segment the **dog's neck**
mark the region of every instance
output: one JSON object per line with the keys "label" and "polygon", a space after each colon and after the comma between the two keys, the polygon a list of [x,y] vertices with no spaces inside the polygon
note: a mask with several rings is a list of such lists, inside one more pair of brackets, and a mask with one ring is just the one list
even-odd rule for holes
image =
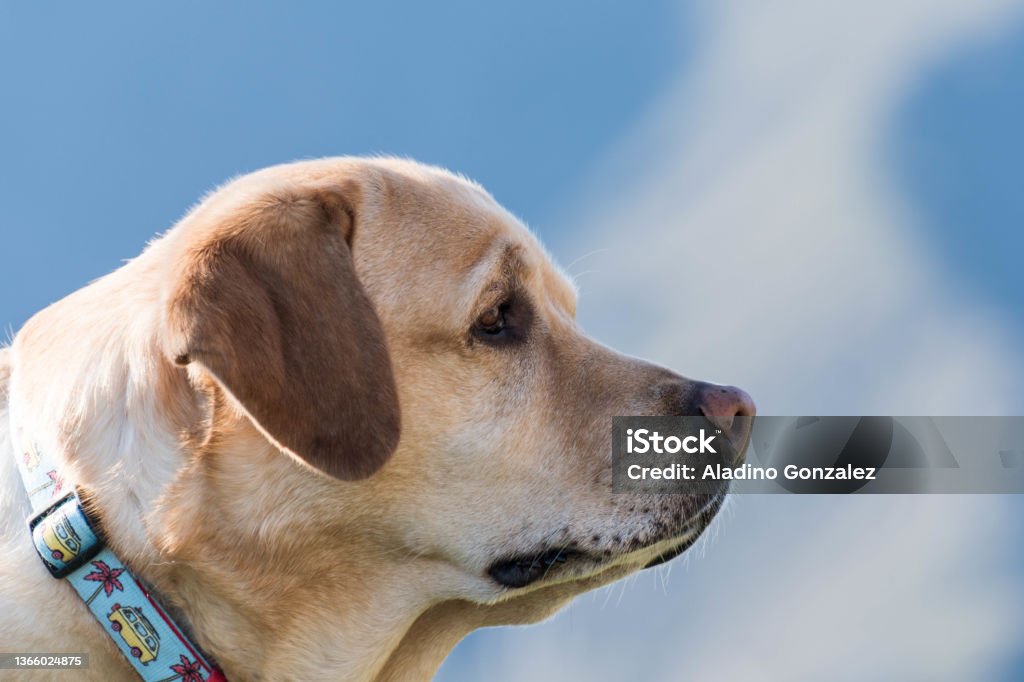
{"label": "dog's neck", "polygon": [[[161,499],[159,552],[166,562],[150,568],[156,582],[173,590],[172,597],[197,627],[199,642],[242,679],[374,679],[415,619],[429,607],[430,584],[417,584],[423,579],[405,565],[408,557],[396,556],[373,539],[373,517],[380,509],[339,509],[337,483],[303,468],[267,442],[243,416],[233,414],[219,396],[214,398],[214,431]],[[320,499],[323,504],[299,510],[289,505],[289,499]],[[298,487],[313,488],[312,495],[295,495]]]}

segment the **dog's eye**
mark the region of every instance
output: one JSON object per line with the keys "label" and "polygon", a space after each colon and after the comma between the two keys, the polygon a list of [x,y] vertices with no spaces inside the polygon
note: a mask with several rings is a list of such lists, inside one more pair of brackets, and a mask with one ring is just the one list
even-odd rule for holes
{"label": "dog's eye", "polygon": [[497,347],[506,347],[519,344],[527,339],[532,317],[532,308],[527,301],[513,294],[501,303],[490,307],[482,312],[472,325],[470,337],[487,345]]}
{"label": "dog's eye", "polygon": [[495,306],[487,310],[478,318],[477,327],[481,333],[489,335],[497,335],[502,333],[506,329],[505,311],[506,305]]}

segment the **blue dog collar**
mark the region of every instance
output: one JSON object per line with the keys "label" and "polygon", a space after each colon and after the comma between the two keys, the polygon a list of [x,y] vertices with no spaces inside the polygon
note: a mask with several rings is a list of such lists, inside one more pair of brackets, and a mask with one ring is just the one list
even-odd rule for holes
{"label": "blue dog collar", "polygon": [[61,495],[63,484],[55,464],[32,444],[24,449],[16,447],[19,472],[35,513],[29,518],[29,528],[35,549],[52,576],[67,581],[76,591],[97,621],[142,679],[147,682],[227,682],[223,673],[202,654],[131,572],[104,543],[99,527],[89,517],[76,490]]}

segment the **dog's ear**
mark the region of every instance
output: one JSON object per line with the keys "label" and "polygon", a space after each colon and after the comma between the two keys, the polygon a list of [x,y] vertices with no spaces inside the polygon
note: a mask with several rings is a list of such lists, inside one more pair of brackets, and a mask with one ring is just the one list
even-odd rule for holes
{"label": "dog's ear", "polygon": [[165,297],[164,352],[177,365],[199,364],[230,394],[262,433],[280,448],[326,474],[346,481],[369,477],[385,463],[397,445],[400,429],[400,413],[391,364],[380,320],[356,276],[350,244],[358,220],[352,195],[360,190],[354,185],[330,188],[276,188],[228,207],[200,208],[182,226],[180,254],[169,277],[171,286]]}

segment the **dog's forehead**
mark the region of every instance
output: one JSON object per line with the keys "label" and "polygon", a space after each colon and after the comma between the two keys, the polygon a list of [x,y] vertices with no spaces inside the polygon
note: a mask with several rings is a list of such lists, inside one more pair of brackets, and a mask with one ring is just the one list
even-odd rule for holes
{"label": "dog's forehead", "polygon": [[[436,304],[448,301],[454,308],[465,309],[506,270],[515,269],[521,284],[544,295],[562,310],[574,313],[576,296],[575,286],[552,259],[532,232],[476,183],[445,170],[414,163],[389,160],[380,162],[386,174],[386,182],[364,230],[367,238],[355,248],[356,260],[369,288],[390,291],[393,295],[430,297]],[[402,277],[383,276],[384,268],[399,269]]]}

